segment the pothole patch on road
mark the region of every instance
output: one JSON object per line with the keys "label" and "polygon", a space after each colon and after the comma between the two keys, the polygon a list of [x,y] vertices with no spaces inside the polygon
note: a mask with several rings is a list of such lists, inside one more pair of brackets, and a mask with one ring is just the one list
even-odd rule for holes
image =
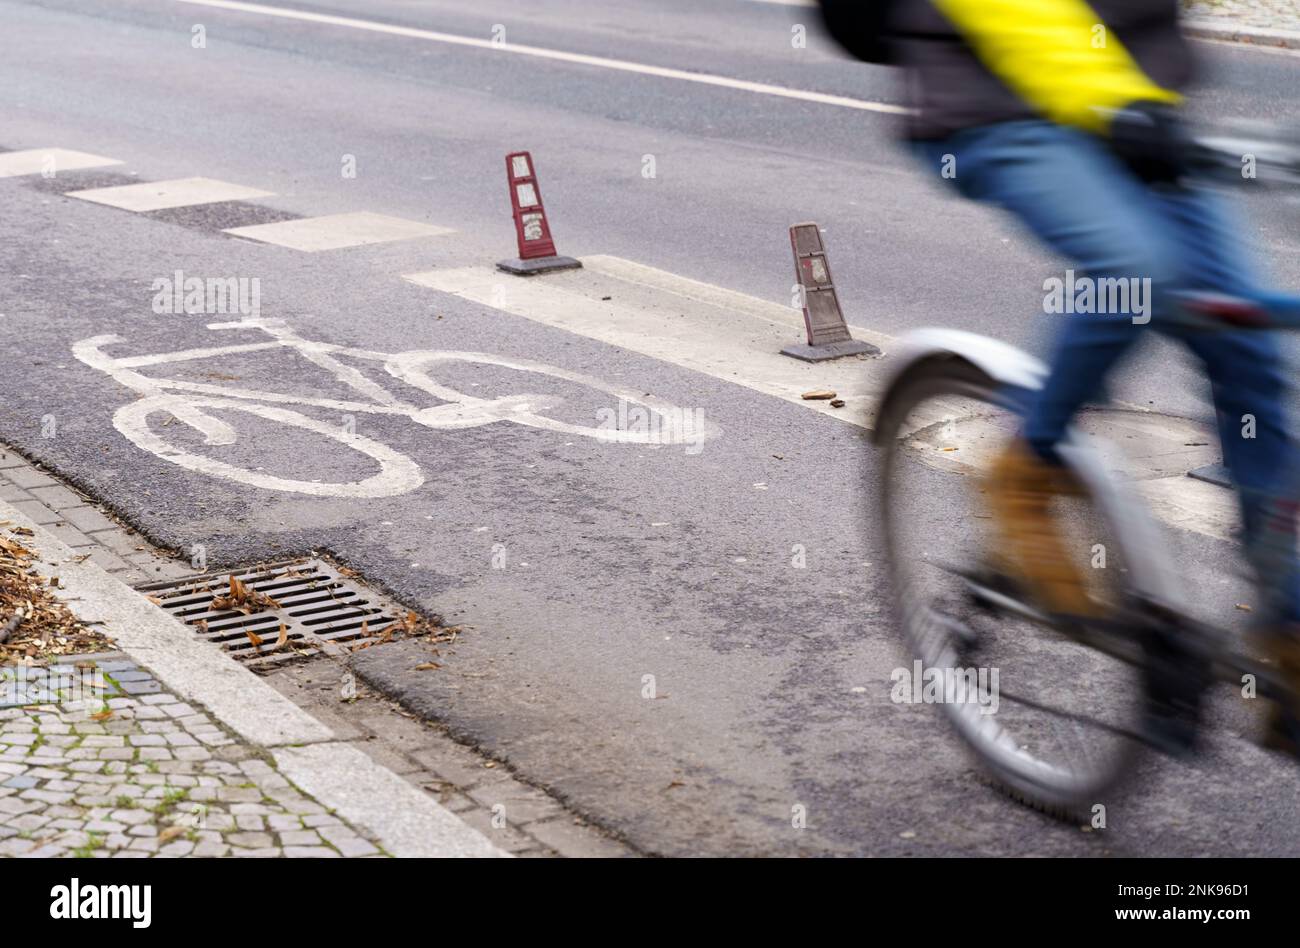
{"label": "pothole patch on road", "polygon": [[420,632],[423,619],[383,599],[337,567],[314,557],[138,585],[135,589],[237,659],[252,666],[271,666],[321,653],[339,655],[363,646],[387,640],[396,632]]}

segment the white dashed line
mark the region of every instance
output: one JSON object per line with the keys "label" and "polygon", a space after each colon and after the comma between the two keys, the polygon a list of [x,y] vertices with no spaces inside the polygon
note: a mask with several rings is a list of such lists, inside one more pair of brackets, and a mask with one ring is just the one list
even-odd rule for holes
{"label": "white dashed line", "polygon": [[434,237],[454,233],[453,229],[369,212],[355,212],[292,220],[275,223],[229,228],[224,233],[307,252],[314,252],[422,237]]}
{"label": "white dashed line", "polygon": [[137,212],[143,212],[226,201],[232,201],[271,196],[272,192],[202,177],[194,177],[68,192],[67,196]]}
{"label": "white dashed line", "polygon": [[0,178],[39,174],[56,177],[59,172],[122,164],[117,160],[79,151],[57,148],[46,148],[0,153]]}

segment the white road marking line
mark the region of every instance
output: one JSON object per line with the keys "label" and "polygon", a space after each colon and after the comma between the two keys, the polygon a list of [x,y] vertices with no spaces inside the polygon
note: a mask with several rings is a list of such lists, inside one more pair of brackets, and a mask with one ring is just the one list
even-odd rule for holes
{"label": "white road marking line", "polygon": [[476,48],[499,53],[507,53],[733,89],[748,92],[858,110],[892,114],[907,114],[909,110],[898,105],[760,83],[707,73],[696,72],[527,45],[495,42],[488,39],[401,26],[381,22],[229,0],[172,0],[176,2],[246,13],[317,23],[421,40]]}
{"label": "white road marking line", "polygon": [[43,173],[56,176],[60,172],[123,164],[117,160],[79,151],[57,148],[34,149],[0,153],[0,178]]}
{"label": "white road marking line", "polygon": [[274,244],[305,252],[314,252],[422,237],[441,236],[454,233],[453,229],[369,212],[354,212],[226,229],[225,233],[266,243]]}
{"label": "white road marking line", "polygon": [[271,196],[272,192],[202,177],[193,177],[68,192],[67,196],[136,212],[144,212],[227,201],[243,200]]}
{"label": "white road marking line", "polygon": [[[798,339],[803,331],[800,311],[614,258],[601,256],[583,258],[585,269],[548,275],[544,280],[514,277],[484,266],[405,275],[408,281],[716,377],[838,417],[864,428],[870,425],[869,409],[877,382],[868,371],[864,360],[853,358],[814,366],[779,354],[780,347]],[[803,401],[801,394],[816,388],[832,388],[848,403],[844,409],[831,408],[828,401]],[[875,342],[879,335],[862,332],[860,338]]]}
{"label": "white road marking line", "polygon": [[[611,256],[583,257],[584,269],[527,280],[484,267],[432,271],[405,275],[408,281],[775,396],[864,429],[872,428],[876,401],[885,375],[869,359],[853,358],[812,365],[779,355],[779,348],[802,337],[803,323],[799,310]],[[1115,462],[1130,473],[1136,463],[1145,468],[1145,478],[1136,486],[1159,519],[1178,528],[1229,541],[1235,521],[1235,503],[1231,493],[1185,476],[1185,470],[1206,460],[1181,447],[1188,441],[1204,440],[1204,428],[1192,422],[1138,412],[1090,414],[1079,422],[1085,432],[1098,431],[1130,455]],[[875,344],[887,354],[895,345],[894,338],[852,325],[853,337]],[[830,388],[848,403],[843,409],[832,408],[827,400],[802,400],[803,391]],[[935,455],[935,465],[973,469],[949,455]]]}

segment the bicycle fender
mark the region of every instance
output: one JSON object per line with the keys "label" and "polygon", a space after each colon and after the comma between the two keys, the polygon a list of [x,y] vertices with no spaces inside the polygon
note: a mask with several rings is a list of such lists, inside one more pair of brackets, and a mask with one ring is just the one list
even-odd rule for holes
{"label": "bicycle fender", "polygon": [[941,328],[922,328],[908,333],[901,337],[892,370],[896,378],[922,359],[945,355],[962,358],[976,366],[1001,384],[1027,389],[1040,389],[1049,369],[1042,361],[1018,348],[1000,340],[967,331]]}

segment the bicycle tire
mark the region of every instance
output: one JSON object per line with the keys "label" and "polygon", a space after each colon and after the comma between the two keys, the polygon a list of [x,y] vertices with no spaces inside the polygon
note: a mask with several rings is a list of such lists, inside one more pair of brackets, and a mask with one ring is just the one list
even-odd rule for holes
{"label": "bicycle tire", "polygon": [[[883,484],[880,495],[884,537],[896,622],[914,656],[930,667],[949,668],[957,657],[951,639],[924,625],[932,619],[928,604],[917,603],[902,556],[906,556],[898,522],[900,465],[905,450],[907,419],[927,400],[946,398],[964,398],[994,406],[1005,405],[1003,387],[973,363],[952,354],[924,358],[903,371],[884,394],[878,414],[875,440],[881,449],[880,474]],[[1102,801],[1131,771],[1143,747],[1132,739],[1116,738],[1111,750],[1086,767],[1063,769],[1029,754],[993,715],[980,714],[971,704],[940,703],[945,716],[992,782],[1017,800],[1061,818],[1088,819],[1092,806]]]}

